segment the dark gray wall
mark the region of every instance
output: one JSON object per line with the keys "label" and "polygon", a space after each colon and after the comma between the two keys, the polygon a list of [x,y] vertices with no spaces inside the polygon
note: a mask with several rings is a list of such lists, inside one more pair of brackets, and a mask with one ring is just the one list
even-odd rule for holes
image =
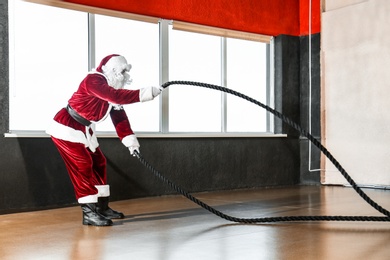
{"label": "dark gray wall", "polygon": [[[321,87],[320,50],[320,34],[313,34],[309,43],[309,36],[300,37],[300,119],[301,127],[306,130],[319,141],[321,141],[321,102]],[[320,183],[320,172],[317,170],[320,169],[320,151],[316,146],[312,145],[308,139],[302,137],[301,142],[301,184],[316,184]],[[309,122],[309,105],[311,105],[311,131],[308,130],[310,129]],[[309,75],[309,71],[311,68],[311,90],[310,92]],[[309,44],[311,44],[311,58],[309,55]],[[309,65],[309,57],[312,63]],[[311,152],[309,149],[309,145],[311,145]],[[309,166],[309,158],[311,162]],[[309,100],[311,97],[311,103]]]}
{"label": "dark gray wall", "polygon": [[[294,138],[174,138],[140,139],[141,151],[146,160],[165,176],[186,190],[191,192],[289,185],[295,185],[299,183],[299,140]],[[6,213],[68,205],[75,203],[72,187],[64,165],[55,147],[49,138],[2,138],[0,144],[2,148],[0,154],[1,197],[0,204],[0,213]],[[111,200],[117,200],[174,193],[170,188],[164,185],[135,158],[130,156],[128,150],[122,145],[118,139],[100,139],[100,145],[107,158],[108,166],[108,177],[111,188]]]}
{"label": "dark gray wall", "polygon": [[[317,177],[301,175],[302,161],[301,154],[304,148],[298,132],[280,123],[279,132],[287,133],[288,137],[274,138],[140,138],[142,154],[156,169],[186,190],[192,192],[278,186],[298,185],[302,183],[318,184]],[[6,138],[0,136],[0,214],[72,205],[76,203],[71,185],[64,165],[56,149],[49,138]],[[130,156],[128,150],[115,138],[110,139],[100,139],[100,145],[107,158],[109,183],[111,187],[111,200],[118,200],[175,193],[171,189],[165,186],[157,179],[135,158]],[[275,75],[278,109],[300,124],[304,115],[302,101],[305,100],[303,87],[301,59],[304,59],[301,37],[279,36],[276,40]],[[0,0],[0,63],[0,130],[2,134],[8,132],[8,80],[8,24],[7,1]]]}
{"label": "dark gray wall", "polygon": [[[275,51],[275,61],[274,59],[275,67],[275,110],[276,110],[296,123],[300,125],[300,44],[300,38],[294,36],[280,35],[274,39]],[[299,132],[278,118],[275,121],[275,132],[287,134],[290,136],[299,137]]]}
{"label": "dark gray wall", "polygon": [[[320,62],[320,34],[313,34],[309,40],[309,36],[296,37],[285,35],[281,35],[275,38],[275,82],[276,110],[282,113],[318,140],[321,141],[321,119]],[[301,163],[300,172],[300,184],[306,184],[311,185],[320,183],[320,171],[312,171],[320,168],[320,150],[312,144],[306,137],[302,137],[299,132],[289,125],[279,120],[275,120],[275,129],[277,133],[285,133],[292,137],[300,137],[300,159]],[[309,80],[309,72],[311,68],[311,87]],[[311,115],[311,128],[308,120]],[[311,56],[309,56],[309,48],[311,51]],[[309,112],[311,105],[311,112]],[[311,163],[309,166],[309,159]],[[310,58],[311,64],[309,63]]]}
{"label": "dark gray wall", "polygon": [[8,67],[9,61],[8,52],[9,48],[8,41],[9,41],[8,34],[8,2],[4,0],[0,0],[0,129],[3,131],[8,128],[8,96],[9,90],[8,86],[9,78],[9,71]]}

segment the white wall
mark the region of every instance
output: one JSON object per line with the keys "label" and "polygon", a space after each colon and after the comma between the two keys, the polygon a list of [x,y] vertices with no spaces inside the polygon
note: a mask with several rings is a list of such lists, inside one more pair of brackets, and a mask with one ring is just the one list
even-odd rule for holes
{"label": "white wall", "polygon": [[[390,0],[384,0],[327,0],[323,5],[325,9],[322,14],[322,82],[324,129],[323,141],[325,145],[358,184],[386,186],[390,186],[390,25]],[[334,171],[334,166],[326,159],[325,164],[326,171],[323,177],[323,182],[329,184],[342,184],[346,182],[339,172]]]}

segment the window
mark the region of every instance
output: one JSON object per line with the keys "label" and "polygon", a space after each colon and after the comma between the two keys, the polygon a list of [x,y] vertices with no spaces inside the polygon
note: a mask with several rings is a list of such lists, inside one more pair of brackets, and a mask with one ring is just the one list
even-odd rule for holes
{"label": "window", "polygon": [[[261,42],[228,38],[171,29],[169,33],[169,80],[182,80],[203,82],[218,85],[225,85],[229,88],[251,97],[265,104],[270,100],[268,96],[270,92],[269,75],[269,49],[266,43]],[[172,88],[169,93],[169,132],[222,132],[226,133],[251,132],[270,132],[271,126],[270,118],[265,110],[240,98],[213,90],[196,87],[181,86]]]}
{"label": "window", "polygon": [[[267,56],[266,44],[258,42],[233,39],[227,39],[226,55],[227,61],[227,87],[232,89],[266,104],[267,92]],[[227,132],[267,132],[267,114],[266,110],[235,96],[227,95]]]}
{"label": "window", "polygon": [[9,121],[10,130],[43,131],[58,110],[66,105],[68,99],[77,87],[81,79],[88,71],[88,54],[87,50],[88,38],[88,28],[82,25],[86,23],[88,17],[85,13],[29,3],[22,1],[9,1],[10,31],[10,113]]}
{"label": "window", "polygon": [[[174,30],[170,30],[169,41],[169,76],[170,80],[182,80],[202,82],[218,85],[221,83],[221,64],[220,41],[219,37],[180,31]],[[169,90],[169,132],[221,132],[221,93],[214,90],[196,87],[186,86],[172,86]]]}
{"label": "window", "polygon": [[[102,58],[109,54],[117,53],[124,55],[133,67],[130,74],[134,82],[128,88],[140,88],[150,86],[157,86],[168,80],[195,81],[225,86],[256,99],[265,104],[272,105],[269,63],[270,48],[268,43],[236,39],[179,30],[165,20],[159,23],[147,22],[102,15],[93,15],[82,12],[29,3],[21,0],[9,1],[10,11],[10,55],[10,133],[30,131],[43,133],[56,112],[66,105],[67,101],[90,69],[96,67]],[[163,134],[202,133],[210,134],[221,133],[259,133],[272,132],[272,123],[270,117],[265,110],[240,98],[206,88],[171,85],[160,97],[150,102],[127,105],[125,107],[133,129],[137,134],[148,133]],[[97,130],[104,135],[116,135],[110,119],[97,125]]]}
{"label": "window", "polygon": [[[126,87],[132,89],[136,89],[148,86],[159,86],[159,28],[158,24],[149,23],[130,20],[100,15],[95,15],[95,37],[94,41],[96,62],[99,63],[106,55],[115,53],[123,55],[132,66],[130,74],[133,81],[131,85]],[[152,102],[138,103],[124,106],[132,126],[135,131],[152,132],[159,132],[159,100],[157,99]],[[115,131],[113,126],[111,120],[106,120],[97,126],[97,131]]]}

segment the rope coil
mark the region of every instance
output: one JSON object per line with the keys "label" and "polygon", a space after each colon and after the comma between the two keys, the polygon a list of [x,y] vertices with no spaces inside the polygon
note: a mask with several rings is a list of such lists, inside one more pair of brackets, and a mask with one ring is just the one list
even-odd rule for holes
{"label": "rope coil", "polygon": [[289,216],[275,217],[253,218],[239,218],[230,216],[219,211],[196,198],[174,183],[165,177],[155,169],[144,159],[140,153],[135,152],[136,156],[142,164],[152,172],[152,173],[166,184],[179,193],[200,206],[214,214],[222,218],[232,222],[249,223],[285,222],[298,221],[381,221],[386,222],[390,221],[390,212],[371,199],[355,182],[341,165],[327,149],[316,139],[309,133],[303,129],[296,123],[281,113],[262,103],[239,92],[223,87],[206,83],[187,81],[168,81],[161,86],[165,89],[171,85],[189,85],[213,89],[231,94],[246,100],[259,106],[267,110],[298,131],[315,145],[332,163],[339,171],[357,193],[372,207],[385,216],[303,216]]}

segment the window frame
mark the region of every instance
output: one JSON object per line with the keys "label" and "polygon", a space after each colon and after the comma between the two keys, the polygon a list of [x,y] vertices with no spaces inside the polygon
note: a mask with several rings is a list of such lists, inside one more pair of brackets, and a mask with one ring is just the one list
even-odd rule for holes
{"label": "window frame", "polygon": [[[87,13],[88,17],[88,69],[89,71],[96,66],[95,55],[95,24],[94,15],[99,14],[128,19],[154,23],[159,22],[159,46],[160,50],[159,59],[159,79],[160,85],[169,80],[169,25],[174,25],[175,29],[221,36],[221,55],[222,59],[221,86],[225,87],[227,82],[226,67],[226,37],[258,41],[267,43],[266,52],[267,50],[267,56],[266,105],[273,107],[275,102],[273,72],[274,74],[273,58],[274,48],[273,41],[273,37],[229,30],[179,22],[151,17],[129,14],[97,8],[94,8],[94,13],[89,12],[92,10],[81,10]],[[151,137],[155,138],[174,137],[184,138],[191,137],[263,137],[282,136],[274,133],[274,117],[271,113],[266,113],[266,132],[226,132],[227,124],[226,120],[227,116],[227,93],[221,91],[222,109],[221,132],[169,132],[169,89],[167,87],[159,97],[159,121],[160,132],[148,132],[136,131],[138,137]],[[40,137],[49,136],[43,131],[28,131],[14,130],[7,133],[5,133],[5,137]],[[80,6],[76,7],[69,3],[61,1],[49,1],[50,4],[43,0],[28,1],[35,2],[51,5],[64,8],[80,11]],[[117,137],[115,131],[103,132],[98,131],[97,136],[103,138]]]}

